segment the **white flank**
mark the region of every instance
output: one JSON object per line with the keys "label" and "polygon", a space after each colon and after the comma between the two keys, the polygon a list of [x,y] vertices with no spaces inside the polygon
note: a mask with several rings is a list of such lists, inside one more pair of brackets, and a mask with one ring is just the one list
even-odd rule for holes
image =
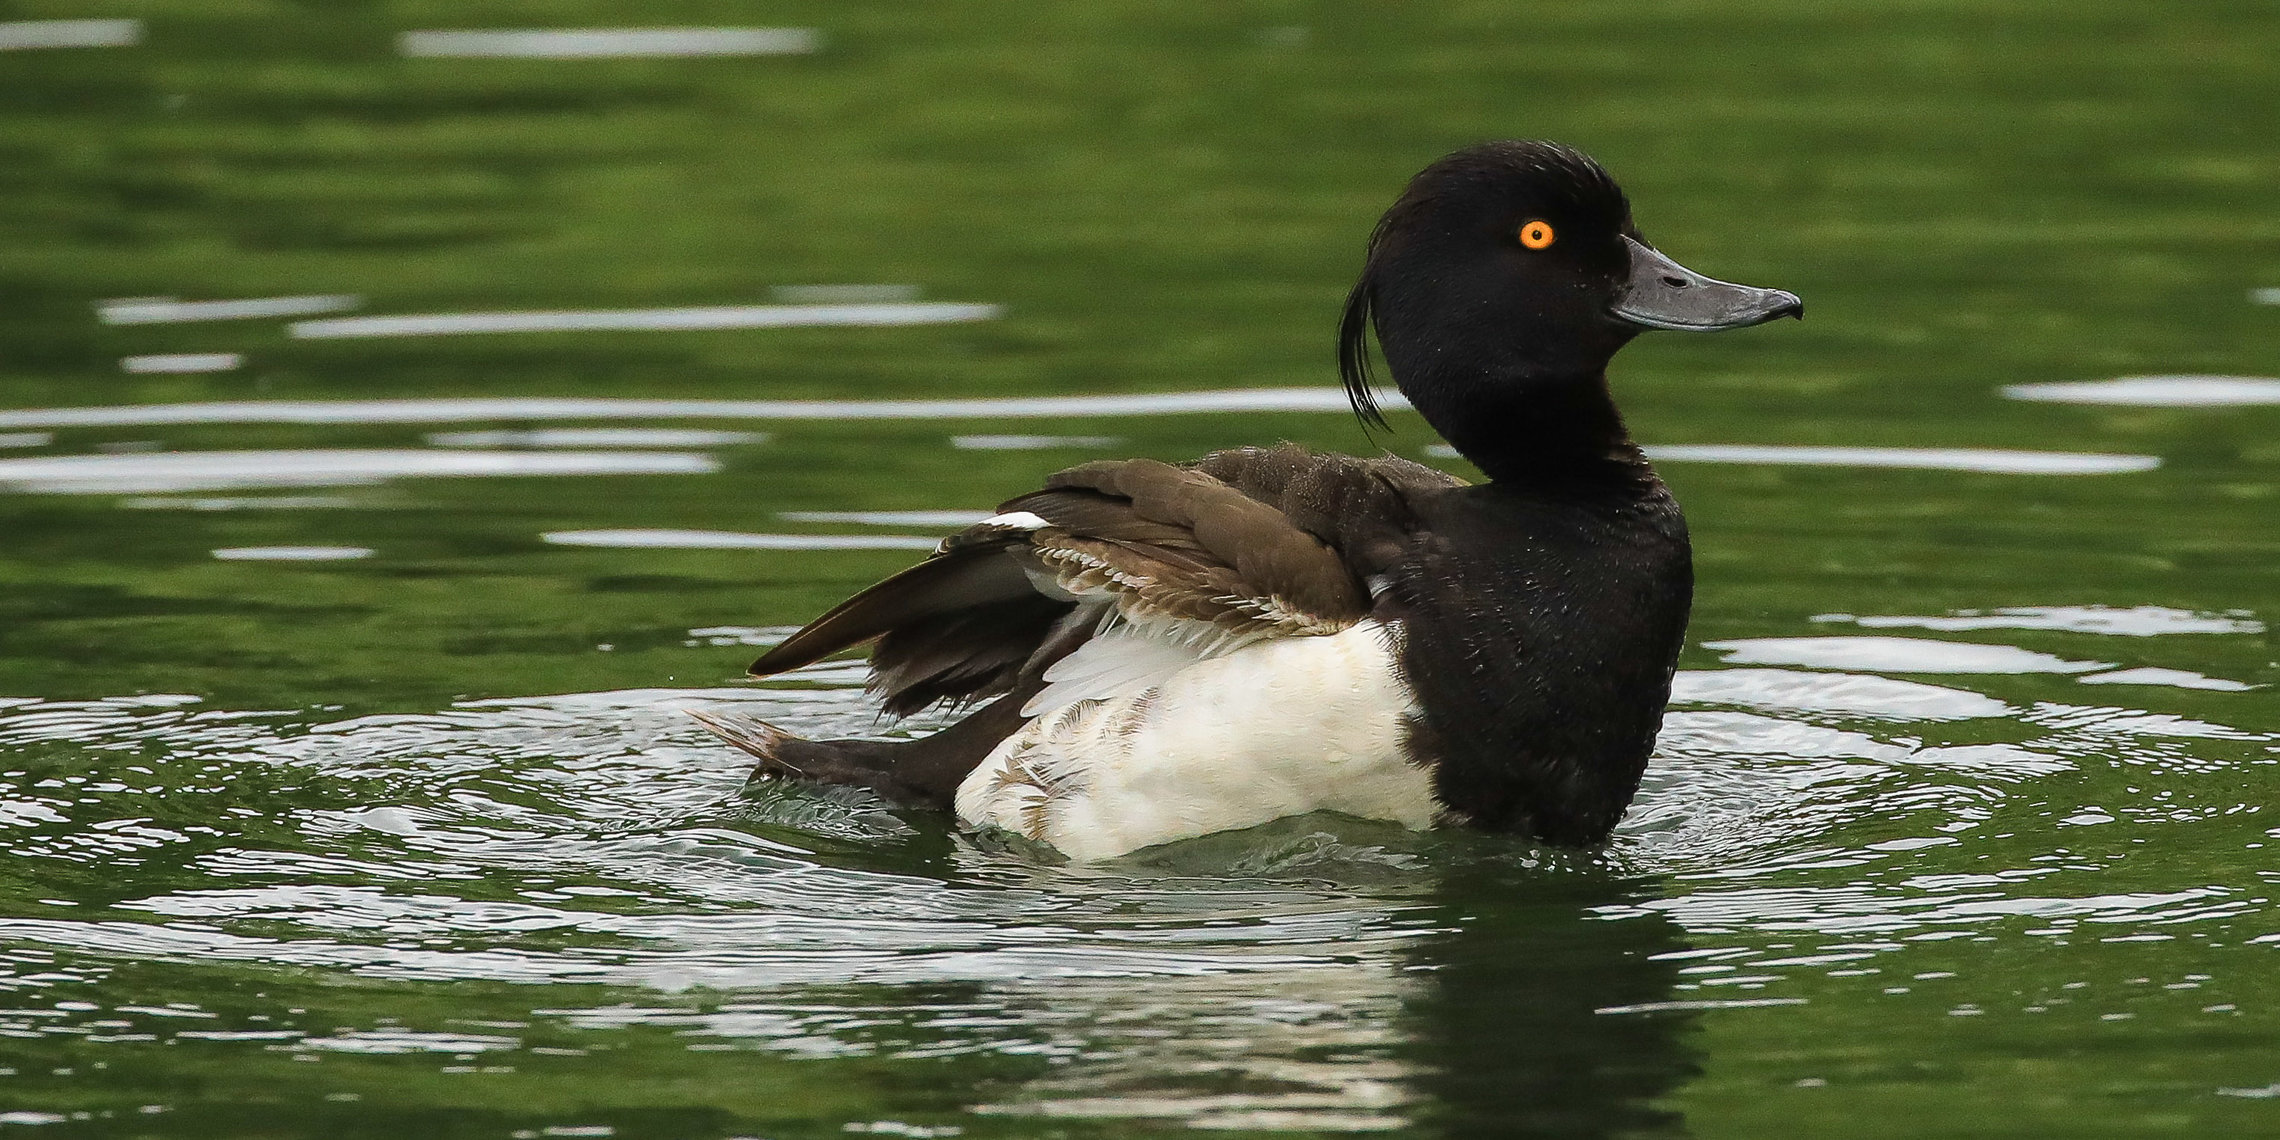
{"label": "white flank", "polygon": [[1206,643],[1194,637],[1151,636],[1151,629],[1120,622],[1088,639],[1078,649],[1047,668],[1042,676],[1049,684],[1022,707],[1022,714],[1033,717],[1051,713],[1080,701],[1113,697],[1152,689],[1208,656]]}
{"label": "white flank", "polygon": [[1107,859],[1156,844],[1255,825],[1323,809],[1424,829],[1437,813],[1429,772],[1403,757],[1404,717],[1415,712],[1415,698],[1397,672],[1394,636],[1376,622],[1365,622],[1335,635],[1264,640],[1187,667],[1154,688],[1072,705],[1031,722],[997,747],[958,789],[957,813],[967,826],[997,826],[1048,844],[1079,861]]}

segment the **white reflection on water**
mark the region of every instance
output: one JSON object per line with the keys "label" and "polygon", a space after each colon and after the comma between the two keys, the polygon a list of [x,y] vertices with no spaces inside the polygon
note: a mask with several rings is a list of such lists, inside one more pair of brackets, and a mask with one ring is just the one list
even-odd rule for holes
{"label": "white reflection on water", "polygon": [[579,331],[662,331],[855,326],[878,327],[974,322],[996,319],[1002,313],[997,305],[942,302],[916,303],[731,306],[575,311],[480,312],[338,318],[299,322],[289,326],[290,336],[303,339],[357,338]]}
{"label": "white reflection on water", "polygon": [[378,501],[341,495],[267,495],[230,497],[139,497],[120,500],[116,505],[122,509],[218,512],[245,510],[291,510],[359,508],[380,505]]}
{"label": "white reflection on water", "polygon": [[655,428],[558,428],[433,433],[425,437],[430,444],[443,447],[490,448],[663,448],[749,445],[769,441],[769,433],[719,430]]}
{"label": "white reflection on water", "polygon": [[736,645],[762,647],[772,647],[789,637],[799,627],[789,626],[757,627],[742,626],[709,626],[687,630],[688,638],[682,644],[693,647],[700,645],[723,646]]}
{"label": "white reflection on water", "polygon": [[21,432],[17,433],[0,433],[0,448],[29,448],[46,446],[53,442],[53,433],[41,432]]}
{"label": "white reflection on water", "polygon": [[1981,926],[1992,920],[2029,918],[2047,926],[2087,924],[2131,928],[2168,923],[2208,922],[2246,914],[2254,905],[2217,886],[2159,893],[2123,892],[2081,898],[2039,897],[2029,892],[2013,897],[1989,898],[1986,888],[2008,882],[1986,879],[1896,900],[1875,889],[1831,890],[1756,889],[1684,896],[1645,904],[1642,909],[1665,912],[1693,930],[1710,936],[1745,930],[1765,932],[1806,932],[1843,937],[1904,934],[1929,928]]}
{"label": "white reflection on water", "polygon": [[1065,448],[1074,449],[1104,448],[1121,442],[1118,436],[1077,436],[998,434],[954,435],[951,440],[953,447],[963,450],[1041,450]]}
{"label": "white reflection on water", "polygon": [[2262,377],[2198,375],[2128,377],[2099,381],[2040,383],[2005,386],[2003,394],[2017,400],[2063,403],[2159,407],[2218,407],[2280,404],[2280,379]]}
{"label": "white reflection on water", "polygon": [[1673,679],[1672,703],[1731,705],[1778,711],[1834,713],[1885,720],[1949,721],[2009,715],[2014,711],[2007,703],[1975,692],[1871,675],[1794,672],[1789,670],[1740,668],[1710,671],[1684,670]]}
{"label": "white reflection on water", "polygon": [[2215,691],[2239,692],[2252,690],[2261,686],[2231,680],[2211,677],[2193,671],[2154,667],[2143,667],[2089,675],[2077,679],[2084,684],[2119,684],[2164,686]]}
{"label": "white reflection on water", "polygon": [[142,42],[143,22],[133,19],[56,19],[0,23],[0,50],[132,46]]}
{"label": "white reflection on water", "polygon": [[[1656,445],[1643,448],[1653,461],[1944,470],[2004,474],[2081,475],[2139,472],[2160,467],[2160,457],[2145,455],[1979,449],[1761,445]],[[1455,449],[1442,443],[1426,447],[1426,454],[1442,458],[1457,458]]]}
{"label": "white reflection on water", "polygon": [[506,30],[421,30],[402,33],[398,39],[399,52],[406,57],[591,59],[809,54],[821,50],[822,36],[816,29],[791,27],[651,27],[645,28],[512,29]]}
{"label": "white reflection on water", "polygon": [[290,562],[354,560],[368,557],[376,552],[371,548],[339,546],[273,546],[259,547],[219,548],[211,552],[216,559],[227,561],[286,561]]}
{"label": "white reflection on water", "polygon": [[[899,400],[729,400],[602,398],[476,398],[346,401],[252,401],[0,410],[0,427],[153,426],[175,424],[344,424],[433,423],[502,420],[701,418],[797,420],[909,420],[1142,416],[1254,411],[1343,412],[1350,410],[1343,391],[1329,388],[1262,388],[1149,394]],[[1384,408],[1408,407],[1397,395],[1380,395]]]}
{"label": "white reflection on water", "polygon": [[970,526],[991,516],[995,512],[982,510],[829,511],[811,510],[780,511],[777,516],[787,521],[840,523],[894,527],[918,527],[952,529]]}
{"label": "white reflection on water", "polygon": [[938,544],[937,538],[900,535],[844,535],[778,534],[666,529],[618,529],[548,532],[540,536],[546,543],[563,546],[665,549],[764,550],[934,550]]}
{"label": "white reflection on water", "polygon": [[[2010,646],[1887,637],[1805,637],[1747,639],[1704,643],[1705,647],[1725,652],[1724,662],[1748,665],[1798,665],[1812,668],[1878,670],[1902,673],[2007,674],[2086,674],[2076,679],[2083,684],[2137,684],[2224,691],[2249,691],[2257,686],[2183,670],[2150,667],[2115,670],[2113,662],[2077,661]],[[2052,628],[2108,633],[2132,630],[2139,636],[2185,628],[2198,632],[2213,632],[2205,622],[2191,622],[2134,611],[2110,611],[2101,615],[2054,608],[2031,610],[2020,619],[2030,628]],[[2226,628],[2225,632],[2262,632],[2261,624],[2251,622]],[[1924,624],[1940,619],[1903,619],[1889,624]],[[1986,628],[1980,625],[1940,626],[1934,628]],[[1879,624],[1873,619],[1854,619],[1865,625]],[[2189,618],[2183,611],[2160,611]],[[1819,621],[1843,615],[1824,615]]]}
{"label": "white reflection on water", "polygon": [[1937,616],[1822,614],[1810,619],[1820,623],[1850,623],[1866,628],[1919,628],[1942,631],[1993,629],[2053,630],[2136,637],[2178,634],[2262,633],[2266,627],[2243,612],[2208,614],[2152,605],[2124,608],[2092,606],[2008,607],[1989,611],[1963,610]]}
{"label": "white reflection on water", "polygon": [[[2249,741],[2267,739],[2261,734],[2172,714],[2118,708],[2042,702],[2019,716],[2022,722],[2059,731],[2047,739],[2053,748],[2078,750],[2082,741],[2155,738]],[[2161,756],[2159,764],[2207,770],[2179,752]],[[2149,756],[2141,755],[2129,759],[2133,762],[2153,762]],[[2081,751],[2086,756],[2096,752]]]}
{"label": "white reflection on water", "polygon": [[1829,637],[1760,638],[1705,642],[1705,647],[1722,651],[1728,664],[1795,665],[1818,668],[1906,673],[2010,674],[2087,672],[2112,666],[2110,662],[2076,661],[2010,646],[1892,637]]}
{"label": "white reflection on water", "polygon": [[98,317],[106,324],[120,325],[254,319],[304,315],[357,308],[364,303],[360,295],[338,294],[199,301],[183,301],[170,297],[121,298],[98,303]]}
{"label": "white reflection on water", "polygon": [[2028,451],[1985,449],[1740,445],[1658,445],[1646,449],[1651,459],[1661,462],[1693,462],[1928,469],[2007,474],[2081,475],[2138,472],[2160,467],[2160,457],[2145,455]]}
{"label": "white reflection on water", "polygon": [[234,353],[195,353],[191,354],[167,354],[132,356],[121,358],[122,371],[132,374],[175,374],[208,373],[236,370],[244,364],[244,356]]}
{"label": "white reflection on water", "polygon": [[416,1053],[467,1054],[519,1048],[520,1040],[498,1035],[426,1032],[396,1028],[371,1030],[346,1030],[326,1037],[304,1037],[294,1033],[300,1047],[331,1052],[391,1055]]}
{"label": "white reflection on water", "polygon": [[185,491],[276,486],[342,486],[374,484],[391,478],[514,477],[625,474],[703,474],[718,471],[719,463],[708,456],[690,453],[538,452],[534,453],[384,450],[277,450],[85,455],[0,459],[0,490],[35,493],[84,494]]}

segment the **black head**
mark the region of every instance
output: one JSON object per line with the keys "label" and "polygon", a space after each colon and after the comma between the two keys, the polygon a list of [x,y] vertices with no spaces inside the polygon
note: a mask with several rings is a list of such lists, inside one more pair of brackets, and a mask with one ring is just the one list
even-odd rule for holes
{"label": "black head", "polygon": [[1645,328],[1729,329],[1803,311],[1793,295],[1718,282],[1694,274],[1652,250],[1633,226],[1628,200],[1610,175],[1587,155],[1553,142],[1501,140],[1468,148],[1439,160],[1414,177],[1371,235],[1365,268],[1346,305],[1340,336],[1340,368],[1357,413],[1367,421],[1384,422],[1371,395],[1366,338],[1373,325],[1397,383],[1451,441],[1464,445],[1442,420],[1453,403],[1505,403],[1532,382],[1600,377],[1614,353]]}

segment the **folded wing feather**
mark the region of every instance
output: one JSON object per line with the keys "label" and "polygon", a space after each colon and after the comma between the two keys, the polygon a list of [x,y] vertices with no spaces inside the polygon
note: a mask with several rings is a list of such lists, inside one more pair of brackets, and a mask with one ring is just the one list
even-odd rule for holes
{"label": "folded wing feather", "polygon": [[1364,618],[1371,607],[1362,581],[1398,546],[1407,517],[1406,494],[1455,484],[1447,475],[1402,460],[1318,456],[1287,446],[1215,453],[1191,468],[1142,459],[1090,463],[1052,475],[1045,488],[1006,502],[995,517],[948,538],[933,556],[844,602],[754,662],[756,676],[778,673],[873,640],[871,687],[898,716],[941,702],[963,704],[1033,687],[1023,712],[1031,715],[1084,699],[1144,689],[1188,664],[1262,638],[1333,634]]}

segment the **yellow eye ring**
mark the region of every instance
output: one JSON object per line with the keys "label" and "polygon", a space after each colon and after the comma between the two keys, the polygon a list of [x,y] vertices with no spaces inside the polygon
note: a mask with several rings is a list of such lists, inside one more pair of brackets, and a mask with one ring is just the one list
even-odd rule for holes
{"label": "yellow eye ring", "polygon": [[1555,232],[1550,224],[1541,220],[1532,220],[1521,226],[1518,235],[1519,241],[1524,247],[1534,250],[1540,250],[1551,246],[1555,240]]}

